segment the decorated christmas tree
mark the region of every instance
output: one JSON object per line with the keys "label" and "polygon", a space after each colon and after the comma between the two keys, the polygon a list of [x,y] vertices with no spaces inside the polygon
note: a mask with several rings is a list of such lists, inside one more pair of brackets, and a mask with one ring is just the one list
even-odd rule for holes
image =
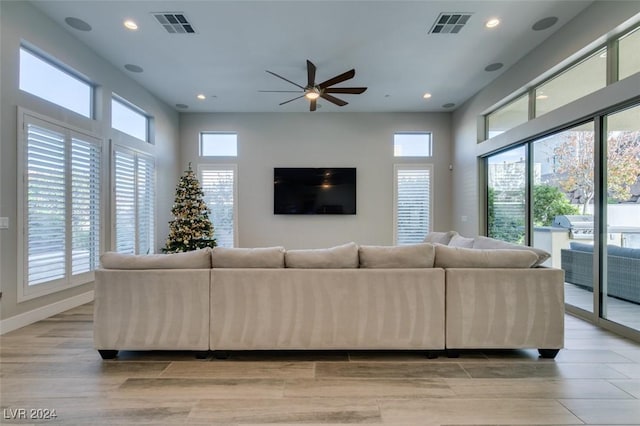
{"label": "decorated christmas tree", "polygon": [[163,252],[168,253],[186,252],[206,247],[216,247],[216,241],[213,237],[214,229],[209,216],[210,211],[203,199],[204,194],[198,180],[189,163],[189,167],[181,177],[176,188],[176,194],[172,210],[174,218],[169,224],[169,234]]}

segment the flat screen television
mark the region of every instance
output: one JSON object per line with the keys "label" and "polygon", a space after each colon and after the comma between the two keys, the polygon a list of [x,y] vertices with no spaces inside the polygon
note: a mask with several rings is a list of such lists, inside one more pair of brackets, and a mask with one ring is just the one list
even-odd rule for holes
{"label": "flat screen television", "polygon": [[274,168],[274,214],[289,214],[312,215],[325,214],[356,215],[356,168]]}

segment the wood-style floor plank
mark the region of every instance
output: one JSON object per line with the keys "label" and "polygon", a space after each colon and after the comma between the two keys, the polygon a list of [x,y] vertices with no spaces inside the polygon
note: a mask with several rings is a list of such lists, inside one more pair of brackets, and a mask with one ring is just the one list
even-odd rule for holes
{"label": "wood-style floor plank", "polygon": [[[436,359],[427,358],[424,351],[263,351],[229,352],[227,360],[216,359],[213,354],[204,359],[196,359],[194,351],[121,351],[116,360],[102,360],[92,346],[92,304],[87,304],[7,334],[0,337],[0,424],[126,425],[158,425],[350,425],[542,425],[584,424],[597,425],[640,425],[640,344],[620,337],[571,316],[566,316],[566,346],[554,360],[540,358],[536,349],[510,350],[464,350],[458,358],[447,358],[442,351]],[[21,409],[56,409],[57,418],[44,422],[7,418]]]}

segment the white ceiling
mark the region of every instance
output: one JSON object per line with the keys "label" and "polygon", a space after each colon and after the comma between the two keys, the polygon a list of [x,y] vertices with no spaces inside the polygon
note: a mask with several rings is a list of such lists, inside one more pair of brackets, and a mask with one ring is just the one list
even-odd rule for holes
{"label": "white ceiling", "polygon": [[[512,1],[339,1],[319,0],[273,1],[268,0],[132,1],[91,0],[55,1],[38,0],[34,4],[97,53],[171,106],[186,104],[191,112],[308,112],[308,100],[300,99],[281,106],[277,104],[294,97],[296,93],[263,93],[259,90],[296,90],[295,86],[264,72],[268,70],[306,86],[306,59],[311,60],[318,67],[316,83],[353,68],[357,71],[354,78],[335,87],[365,86],[369,89],[361,95],[336,95],[350,103],[342,108],[320,99],[318,111],[391,112],[450,111],[471,97],[589,5],[591,1],[516,0]],[[440,12],[466,12],[472,14],[466,26],[457,34],[428,34]],[[154,19],[151,12],[182,12],[194,26],[196,34],[169,34]],[[91,26],[92,31],[79,31],[65,24],[66,17],[80,18]],[[532,24],[552,15],[559,21],[549,29],[533,32]],[[125,29],[122,22],[127,18],[134,19],[140,27],[136,32]],[[501,18],[501,25],[490,31],[483,24],[491,17]],[[123,68],[126,63],[144,68],[143,73],[133,73]],[[505,64],[500,70],[489,72],[483,70],[486,66],[498,62]],[[195,98],[200,92],[208,96],[203,102]],[[422,99],[424,92],[433,93],[431,99]],[[451,102],[455,107],[443,108]]]}

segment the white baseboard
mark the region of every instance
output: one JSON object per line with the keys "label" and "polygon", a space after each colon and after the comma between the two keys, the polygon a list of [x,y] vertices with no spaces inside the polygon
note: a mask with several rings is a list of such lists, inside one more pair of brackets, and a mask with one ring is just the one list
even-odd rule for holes
{"label": "white baseboard", "polygon": [[4,334],[31,324],[68,310],[90,302],[94,300],[94,290],[56,302],[9,318],[0,321],[0,335]]}

